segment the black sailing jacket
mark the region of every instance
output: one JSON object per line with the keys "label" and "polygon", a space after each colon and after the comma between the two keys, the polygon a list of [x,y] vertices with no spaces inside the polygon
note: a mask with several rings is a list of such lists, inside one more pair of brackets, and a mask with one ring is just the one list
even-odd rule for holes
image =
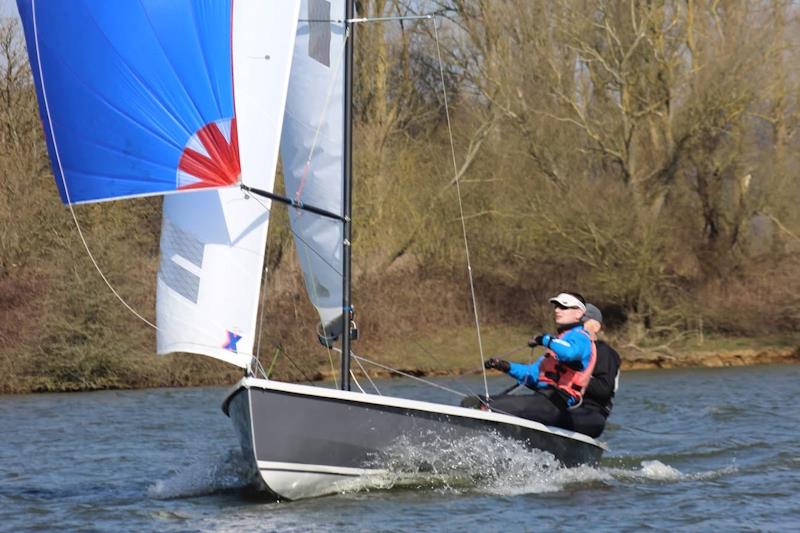
{"label": "black sailing jacket", "polygon": [[594,372],[583,398],[583,406],[600,409],[606,417],[610,414],[613,404],[613,400],[617,387],[621,360],[619,354],[605,342],[601,340],[595,341],[597,356]]}

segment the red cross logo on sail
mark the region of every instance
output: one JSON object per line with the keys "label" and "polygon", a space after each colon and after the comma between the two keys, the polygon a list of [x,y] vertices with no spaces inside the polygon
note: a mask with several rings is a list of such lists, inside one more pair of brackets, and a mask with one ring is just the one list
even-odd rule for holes
{"label": "red cross logo on sail", "polygon": [[183,151],[178,165],[177,186],[179,190],[197,189],[235,185],[239,180],[241,171],[239,157],[236,117],[209,123],[197,131],[187,143]]}

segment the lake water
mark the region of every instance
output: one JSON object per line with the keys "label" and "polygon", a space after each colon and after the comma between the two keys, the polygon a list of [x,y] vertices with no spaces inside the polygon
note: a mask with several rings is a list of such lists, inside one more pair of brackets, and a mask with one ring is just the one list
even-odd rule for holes
{"label": "lake water", "polygon": [[[437,466],[429,478],[419,478],[412,487],[359,491],[305,501],[273,503],[260,501],[243,488],[241,456],[231,423],[219,410],[226,388],[179,389],[12,396],[0,397],[0,530],[207,531],[457,531],[532,531],[590,526],[592,530],[800,530],[800,414],[798,410],[800,365],[750,368],[642,371],[624,374],[617,405],[603,437],[611,449],[599,466],[566,469],[555,466],[546,455],[528,452],[489,438],[463,449],[398,451],[398,475],[422,459]],[[448,393],[407,382],[380,382],[383,392],[455,403]],[[441,381],[451,387],[481,389],[479,378]],[[497,391],[511,384],[506,377],[494,377],[489,388]]]}

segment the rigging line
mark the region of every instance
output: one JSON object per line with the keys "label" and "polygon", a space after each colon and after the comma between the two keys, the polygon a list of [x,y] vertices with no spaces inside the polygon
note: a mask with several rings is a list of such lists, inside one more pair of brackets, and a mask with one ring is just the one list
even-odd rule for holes
{"label": "rigging line", "polygon": [[276,347],[275,353],[271,362],[270,366],[265,373],[266,379],[269,379],[269,377],[274,367],[278,357],[280,353],[280,349]]}
{"label": "rigging line", "polygon": [[346,19],[299,19],[298,22],[324,22],[340,24],[346,23],[354,23],[375,22],[411,20],[431,19],[434,15],[429,14],[425,15],[409,15],[397,16],[375,17],[366,17]]}
{"label": "rigging line", "polygon": [[367,394],[356,378],[355,375],[351,369],[350,373],[351,377],[355,383],[362,394]]}
{"label": "rigging line", "polygon": [[265,370],[258,359],[254,357],[253,359],[254,363],[254,370],[253,374],[257,376],[259,372],[266,379],[268,379],[268,376]]}
{"label": "rigging line", "polygon": [[355,360],[361,370],[364,374],[375,390],[378,395],[382,395],[382,394],[372,379],[369,374],[359,360]]}
{"label": "rigging line", "polygon": [[500,358],[504,358],[510,355],[517,353],[526,349],[530,349],[531,348],[527,344],[522,346],[515,348],[503,353],[497,355],[496,357]]}
{"label": "rigging line", "polygon": [[488,383],[486,374],[485,363],[477,304],[467,236],[466,225],[464,217],[463,205],[457,164],[446,88],[436,19],[431,19],[433,23],[439,70],[442,87],[442,92],[446,116],[455,180],[466,257],[468,274],[474,314],[484,385],[486,397],[489,398]]}
{"label": "rigging line", "polygon": [[[467,397],[468,395],[461,392],[438,384],[433,382],[388,366],[357,355],[351,352],[352,357],[378,367],[414,380],[424,383],[428,385],[451,393],[463,397]],[[341,349],[335,348],[336,351],[341,352]]]}
{"label": "rigging line", "polygon": [[33,28],[36,54],[43,98],[47,120],[54,148],[56,158],[69,209],[80,238],[88,255],[96,270],[112,293],[131,313],[152,328],[158,330],[158,327],[140,314],[127,303],[111,284],[100,268],[99,265],[89,247],[79,223],[71,201],[66,179],[56,138],[45,85],[40,53],[35,2],[32,6],[33,16]]}
{"label": "rigging line", "polygon": [[411,15],[395,16],[373,17],[366,17],[349,19],[348,22],[351,23],[379,22],[392,21],[415,20],[432,19],[434,15],[428,14],[426,15]]}
{"label": "rigging line", "polygon": [[321,252],[318,251],[303,238],[299,233],[292,229],[290,223],[290,230],[293,235],[308,249],[312,251],[315,255],[329,267],[337,274],[342,278],[342,273],[323,256]]}
{"label": "rigging line", "polygon": [[[289,230],[295,238],[301,242],[332,270],[341,277],[342,273],[333,265],[319,252],[312,246],[297,232],[293,229],[290,222]],[[266,203],[256,194],[254,193],[249,195],[250,198],[254,198],[269,214],[271,207],[267,207]]]}
{"label": "rigging line", "polygon": [[[468,396],[473,396],[480,399],[480,396],[466,383],[461,383],[459,380],[459,376],[454,375],[450,375],[446,378],[457,384],[464,387],[469,392]],[[441,362],[433,353],[423,346],[420,342],[415,339],[412,339],[413,342],[429,356],[442,366]],[[497,355],[498,358],[503,358],[523,350],[529,348],[526,344],[525,346],[518,347],[511,350]],[[483,404],[488,405],[484,400],[480,400]]]}
{"label": "rigging line", "polygon": [[[256,349],[254,353],[254,357],[259,363],[261,341],[262,339],[264,318],[266,314],[266,297],[269,275],[269,261],[270,249],[269,240],[267,238],[264,262],[264,274],[262,283],[260,312],[256,345]],[[267,214],[268,216],[272,213],[267,209]]]}
{"label": "rigging line", "polygon": [[292,358],[286,351],[281,349],[281,352],[295,369],[299,372],[306,381],[312,386],[317,386],[309,376],[297,365]]}
{"label": "rigging line", "polygon": [[[441,364],[441,361],[436,357],[416,339],[412,337],[412,342],[418,346],[425,354],[433,359],[441,366],[447,369],[447,366]],[[465,387],[469,394],[466,395],[471,395],[478,396],[466,383],[462,383],[458,380],[458,376],[454,375],[448,375],[446,378],[456,383],[460,386]]]}
{"label": "rigging line", "polygon": [[[313,271],[313,265],[309,260],[308,249],[314,252],[340,276],[342,275],[326,261],[326,260],[292,229],[290,224],[289,228],[291,232],[299,241],[305,245],[304,250],[306,261],[309,266],[309,273],[312,277],[312,288],[314,293],[314,298],[317,302],[319,299],[316,290],[316,284],[313,282],[316,278]],[[333,378],[336,388],[338,388],[338,383],[330,347],[326,346],[328,353],[329,361],[331,365]],[[266,204],[258,195],[250,195],[268,214],[271,209]],[[322,319],[319,320],[322,327],[323,334],[327,339],[327,330],[326,325],[322,323]],[[314,335],[319,335],[315,329]]]}

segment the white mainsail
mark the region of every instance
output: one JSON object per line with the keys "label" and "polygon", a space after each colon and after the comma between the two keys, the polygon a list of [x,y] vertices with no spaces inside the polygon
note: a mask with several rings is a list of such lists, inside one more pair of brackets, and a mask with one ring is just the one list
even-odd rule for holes
{"label": "white mainsail", "polygon": [[[337,214],[342,214],[344,100],[345,0],[302,0],[280,149],[287,196]],[[341,221],[290,208],[290,219],[309,297],[320,314],[321,323],[328,331],[340,329],[342,309],[342,252],[343,230]]]}
{"label": "white mainsail", "polygon": [[[157,349],[159,353],[186,352],[208,355],[242,367],[248,367],[253,353],[260,288],[269,216],[269,202],[247,197],[240,189],[228,188],[165,197],[164,202],[160,266],[157,287]],[[243,184],[268,191],[272,191],[300,0],[233,1],[232,48],[235,121],[217,125],[228,144],[237,144]],[[192,147],[202,155],[208,148],[199,137]],[[191,184],[192,176],[185,172],[179,179]]]}

